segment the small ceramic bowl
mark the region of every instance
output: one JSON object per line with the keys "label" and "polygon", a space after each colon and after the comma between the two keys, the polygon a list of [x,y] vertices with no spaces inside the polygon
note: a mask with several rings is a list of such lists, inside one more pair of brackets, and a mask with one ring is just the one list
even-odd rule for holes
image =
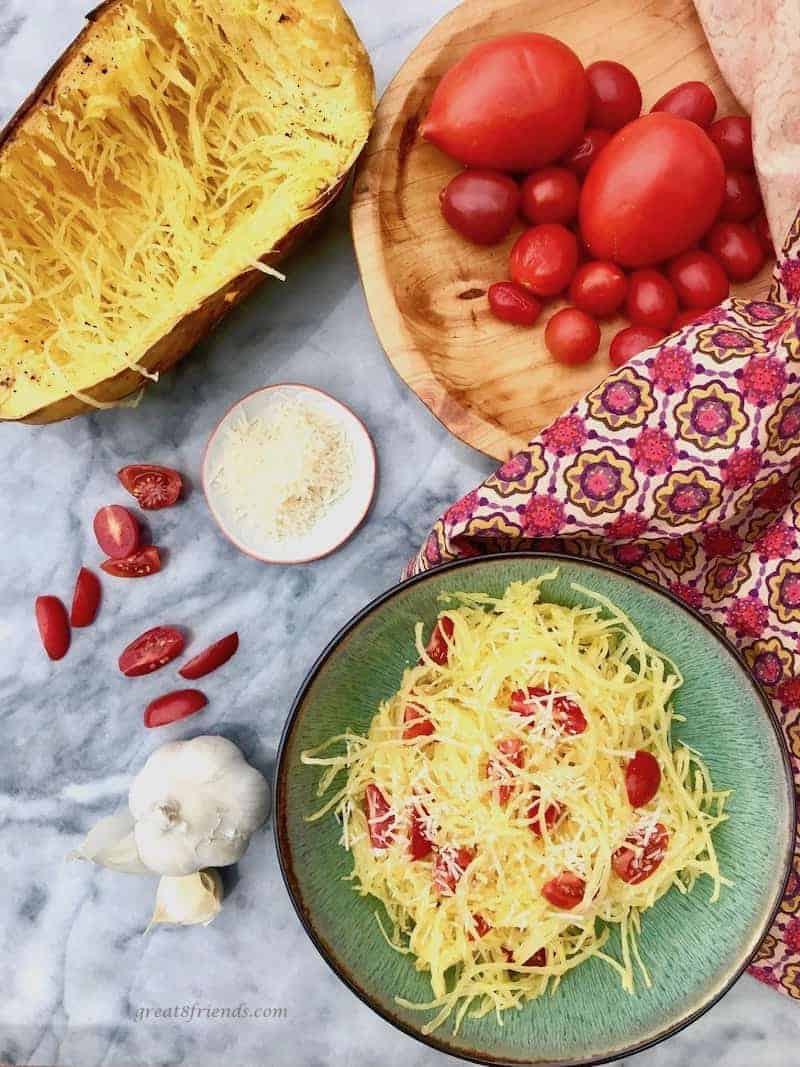
{"label": "small ceramic bowl", "polygon": [[[264,387],[244,396],[227,411],[211,435],[206,447],[202,472],[203,489],[211,512],[223,533],[242,552],[266,563],[289,564],[306,563],[327,556],[341,546],[361,524],[367,513],[374,495],[376,482],[376,455],[372,440],[363,422],[346,406],[322,390],[301,384],[287,383]],[[220,490],[214,477],[222,463],[222,454],[226,431],[243,413],[248,419],[259,418],[268,422],[271,411],[288,398],[295,396],[337,422],[348,438],[353,450],[353,474],[350,488],[307,534],[282,540],[260,536],[236,515],[230,500]]]}
{"label": "small ceramic bowl", "polygon": [[[670,1036],[706,1011],[742,973],[768,931],[787,883],[794,841],[795,799],[787,751],[774,712],[736,651],[718,631],[676,598],[627,572],[571,558],[520,553],[472,559],[445,566],[393,588],[364,609],[333,640],[312,669],[293,706],[280,747],[276,777],[275,832],[282,872],[298,914],[318,950],[346,984],[390,1023],[441,1051],[483,1064],[577,1066],[624,1058]],[[595,958],[569,973],[555,992],[504,1014],[502,1027],[491,1014],[479,1020],[465,1019],[457,1036],[447,1023],[427,1037],[420,1032],[430,1015],[397,1005],[395,997],[421,1003],[431,998],[428,976],[415,970],[413,956],[396,954],[385,941],[374,916],[385,913],[376,898],[359,896],[345,877],[353,870],[350,855],[339,844],[341,828],[333,816],[311,823],[304,820],[315,808],[319,768],[301,764],[300,753],[346,730],[365,732],[379,703],[397,690],[404,668],[417,658],[412,630],[419,619],[429,631],[440,609],[439,594],[461,591],[500,595],[510,583],[543,575],[558,566],[558,579],[546,585],[545,599],[567,605],[586,603],[572,582],[605,596],[630,616],[647,641],[677,664],[686,679],[674,702],[686,721],[675,725],[674,736],[703,753],[717,788],[731,790],[728,819],[713,834],[722,872],[733,884],[724,886],[718,903],[709,904],[709,881],[701,878],[690,895],[672,889],[642,917],[641,953],[653,981],[649,990],[639,981],[635,995],[625,994],[614,971]]]}

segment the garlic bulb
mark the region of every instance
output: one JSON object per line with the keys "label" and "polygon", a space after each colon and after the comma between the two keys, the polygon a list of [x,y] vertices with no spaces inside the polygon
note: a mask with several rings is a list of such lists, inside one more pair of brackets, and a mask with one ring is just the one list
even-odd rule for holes
{"label": "garlic bulb", "polygon": [[74,860],[86,860],[96,864],[119,872],[136,874],[151,873],[140,858],[134,835],[134,820],[129,810],[123,810],[100,820],[91,830],[80,847],[69,854],[68,858]]}
{"label": "garlic bulb", "polygon": [[187,876],[175,877],[165,876],[161,878],[157,890],[154,911],[146,933],[155,925],[164,924],[193,925],[198,924],[209,925],[221,910],[224,892],[221,877],[218,871],[213,869],[206,869]]}
{"label": "garlic bulb", "polygon": [[177,876],[188,875],[208,867],[223,867],[237,862],[246,851],[251,834],[264,823],[270,811],[270,795],[267,780],[246,761],[236,745],[221,736],[201,736],[190,740],[167,743],[153,752],[132,784],[129,795],[129,807],[135,823],[134,834],[139,856],[147,868],[162,875]]}

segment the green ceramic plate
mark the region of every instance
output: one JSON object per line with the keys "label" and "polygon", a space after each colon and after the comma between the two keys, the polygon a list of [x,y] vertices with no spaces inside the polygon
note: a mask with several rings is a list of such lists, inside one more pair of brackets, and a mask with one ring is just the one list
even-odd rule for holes
{"label": "green ceramic plate", "polygon": [[[438,569],[388,591],[350,622],[323,653],[299,693],[282,739],[276,778],[276,838],[282,870],[295,907],[315,945],[339,976],[372,1008],[407,1033],[443,1051],[480,1062],[495,1064],[591,1064],[622,1057],[667,1037],[711,1006],[742,972],[770,926],[788,876],[794,837],[795,804],[787,753],[771,708],[732,647],[713,629],[674,598],[643,581],[601,565],[550,556],[514,554],[468,560]],[[675,733],[705,756],[717,788],[731,789],[730,819],[715,832],[715,840],[723,873],[734,881],[715,906],[708,905],[708,886],[700,882],[689,897],[671,889],[643,919],[642,953],[653,980],[653,988],[627,996],[606,964],[592,960],[570,973],[553,996],[546,996],[506,1016],[500,1027],[494,1017],[466,1021],[456,1037],[446,1024],[428,1038],[419,1033],[429,1016],[397,1006],[396,994],[414,1002],[431,999],[427,977],[415,971],[412,960],[390,950],[374,919],[378,901],[358,896],[343,878],[352,868],[350,857],[338,844],[339,828],[332,816],[313,824],[303,820],[314,808],[318,769],[302,765],[299,753],[346,729],[365,731],[379,702],[397,689],[404,667],[416,658],[412,629],[419,618],[431,629],[441,592],[474,591],[500,595],[510,582],[544,574],[558,565],[559,579],[546,587],[546,598],[569,606],[583,601],[571,587],[573,581],[604,595],[626,612],[651,644],[678,663],[686,678],[675,705],[687,721]]]}

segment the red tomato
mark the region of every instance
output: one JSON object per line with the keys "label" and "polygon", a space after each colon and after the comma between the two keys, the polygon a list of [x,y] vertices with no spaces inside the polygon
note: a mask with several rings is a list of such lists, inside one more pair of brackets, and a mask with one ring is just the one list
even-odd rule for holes
{"label": "red tomato", "polygon": [[589,84],[589,113],[587,122],[590,126],[615,131],[641,115],[642,95],[638,81],[631,71],[622,64],[611,61],[598,61],[590,65],[585,71]]}
{"label": "red tomato", "polygon": [[718,120],[711,125],[708,132],[710,139],[717,147],[726,167],[742,170],[754,170],[754,164],[750,118],[745,116],[729,116]]}
{"label": "red tomato", "polygon": [[181,631],[173,627],[155,627],[145,632],[127,646],[120,655],[118,665],[121,672],[128,677],[137,677],[156,671],[176,658],[185,648],[185,637]]}
{"label": "red tomato", "polygon": [[657,822],[650,832],[645,834],[640,831],[632,834],[626,839],[626,843],[612,854],[612,868],[619,878],[629,884],[639,884],[651,876],[661,863],[666,853],[669,842],[669,835],[663,824]]}
{"label": "red tomato", "polygon": [[411,808],[409,831],[409,838],[408,851],[413,861],[427,858],[433,850],[433,843],[427,835],[426,826],[423,815],[416,806]]}
{"label": "red tomato", "polygon": [[574,172],[563,167],[551,166],[530,174],[523,183],[521,191],[521,209],[524,216],[530,223],[536,225],[544,223],[568,223],[576,217],[580,190],[579,182]]}
{"label": "red tomato", "polygon": [[494,316],[500,320],[522,326],[532,326],[538,318],[543,305],[527,290],[513,281],[495,283],[488,289],[488,298],[490,309]]}
{"label": "red tomato", "polygon": [[650,269],[633,272],[630,278],[624,313],[633,325],[642,325],[665,329],[670,325],[678,310],[677,296],[668,279],[659,271]]}
{"label": "red tomato", "polygon": [[592,261],[579,266],[572,280],[569,291],[569,299],[580,310],[597,318],[607,318],[613,316],[620,308],[626,296],[628,283],[624,272],[614,263],[607,261]]}
{"label": "red tomato", "polygon": [[744,171],[728,170],[725,176],[725,192],[720,216],[722,220],[743,222],[753,218],[763,208],[759,185],[754,175]]}
{"label": "red tomato", "polygon": [[520,205],[520,190],[516,182],[506,174],[490,170],[465,170],[453,178],[440,192],[440,203],[442,214],[449,225],[467,240],[480,245],[491,245],[502,241],[509,232],[516,218]]}
{"label": "red tomato", "polygon": [[[545,948],[540,948],[531,956],[522,963],[517,965],[521,967],[544,967],[547,963],[547,953]],[[501,951],[509,964],[514,964],[514,954],[512,950],[506,946],[502,946]]]}
{"label": "red tomato", "polygon": [[[560,726],[566,735],[577,735],[585,731],[587,724],[585,716],[581,708],[575,702],[564,696],[554,698],[552,712],[554,721]],[[509,704],[509,711],[526,717],[533,718],[541,708],[541,702],[550,696],[550,691],[542,687],[528,687],[524,690],[518,690],[512,693]]]}
{"label": "red tomato", "polygon": [[54,596],[38,596],[35,602],[35,615],[38,629],[43,647],[50,659],[55,661],[63,658],[70,647],[70,630],[66,610],[61,600]]}
{"label": "red tomato", "polygon": [[229,660],[237,652],[239,645],[238,632],[233,632],[208,647],[187,662],[179,671],[180,676],[189,680],[194,680],[213,672]]}
{"label": "red tomato", "polygon": [[148,546],[124,559],[102,561],[101,566],[102,570],[112,576],[124,578],[139,578],[160,572],[161,562],[158,549],[154,546]]}
{"label": "red tomato", "polygon": [[101,586],[98,577],[89,569],[82,567],[77,577],[70,614],[70,622],[73,627],[80,628],[89,626],[95,620],[101,596]]}
{"label": "red tomato", "polygon": [[[528,810],[528,816],[529,828],[534,835],[538,837],[542,837],[542,831],[540,813],[541,803],[538,793],[534,798]],[[549,830],[557,823],[564,813],[564,807],[556,801],[547,805],[543,815],[545,827]]]}
{"label": "red tomato", "polygon": [[376,785],[369,783],[366,788],[364,802],[371,845],[374,850],[380,850],[388,848],[394,837],[394,830],[395,818],[388,801],[380,789]]}
{"label": "red tomato", "polygon": [[522,768],[524,761],[524,755],[522,743],[519,738],[508,738],[500,741],[497,746],[498,750],[505,759],[495,760],[490,760],[487,766],[487,776],[501,781],[496,792],[499,805],[505,807],[513,793],[514,785],[509,780],[513,773],[509,767],[510,763],[513,767]]}
{"label": "red tomato", "polygon": [[[672,261],[669,267],[669,277],[680,303],[684,308],[705,310],[716,306],[728,297],[730,288],[727,276],[717,260],[707,252],[699,250],[691,250],[682,254]],[[675,316],[672,321],[672,329],[675,330]]]}
{"label": "red tomato", "polygon": [[110,505],[102,508],[96,513],[93,524],[95,536],[100,547],[107,556],[115,560],[127,557],[135,553],[139,546],[140,531],[138,523],[128,510],[118,505]]}
{"label": "red tomato", "polygon": [[587,176],[581,194],[579,216],[584,239],[596,259],[609,259],[625,267],[645,267],[667,260],[687,249],[704,234],[719,213],[724,190],[724,168],[720,156],[702,129],[693,123],[662,111],[641,117],[620,131],[603,151]]}
{"label": "red tomato", "polygon": [[590,128],[585,130],[579,142],[565,156],[562,161],[564,166],[572,171],[580,178],[584,178],[597,159],[600,153],[611,140],[611,134],[606,130],[598,128]]}
{"label": "red tomato", "polygon": [[[472,916],[475,932],[478,938],[481,938],[491,931],[492,927],[480,914],[475,913]],[[475,937],[471,932],[467,935],[469,940],[475,940]]]}
{"label": "red tomato", "polygon": [[556,160],[577,140],[585,124],[588,102],[588,83],[580,59],[564,43],[539,33],[520,33],[495,38],[478,45],[444,75],[435,90],[429,111],[420,128],[421,135],[465,166],[526,172]]}
{"label": "red tomato", "polygon": [[756,276],[763,266],[765,259],[764,252],[755,232],[743,223],[729,222],[719,222],[710,231],[706,243],[709,251],[721,264],[729,278],[735,282],[746,282]]}
{"label": "red tomato", "polygon": [[691,308],[679,312],[675,317],[670,327],[670,332],[675,332],[693,324],[703,312],[703,309],[695,308]]}
{"label": "red tomato", "polygon": [[144,510],[157,510],[171,506],[179,499],[182,489],[182,478],[178,472],[170,468],[150,464],[128,465],[118,471],[118,478],[123,487],[134,496]]}
{"label": "red tomato", "polygon": [[709,127],[716,113],[717,101],[713,91],[702,81],[689,81],[676,86],[661,97],[650,111],[657,112],[667,112],[695,123],[703,128]]}
{"label": "red tomato", "polygon": [[562,910],[572,910],[582,902],[585,891],[585,881],[570,871],[565,871],[543,885],[541,892],[546,900],[553,906]]}
{"label": "red tomato", "polygon": [[609,351],[610,361],[613,367],[620,367],[635,355],[656,344],[666,335],[666,331],[655,327],[638,325],[625,328],[618,332],[612,340]]}
{"label": "red tomato", "polygon": [[475,851],[465,848],[457,848],[448,847],[436,849],[433,865],[432,876],[434,888],[442,895],[454,895],[457,884],[466,869],[475,857]]}
{"label": "red tomato", "polygon": [[771,258],[775,257],[775,250],[767,217],[763,210],[752,223],[753,230],[762,248],[766,257]]}
{"label": "red tomato", "polygon": [[598,350],[601,337],[600,328],[596,320],[578,308],[567,307],[556,312],[547,323],[544,336],[546,347],[556,361],[571,366],[581,365],[593,357]]}
{"label": "red tomato", "polygon": [[144,713],[144,723],[147,728],[154,728],[164,726],[186,718],[199,711],[207,705],[207,699],[201,691],[191,689],[172,692],[156,699],[149,704]]}
{"label": "red tomato", "polygon": [[557,223],[547,223],[526,230],[517,240],[512,249],[510,259],[510,273],[513,281],[526,287],[539,297],[551,297],[565,289],[577,269],[578,253],[577,240],[574,233]]}
{"label": "red tomato", "polygon": [[629,802],[633,808],[638,808],[647,804],[657,794],[661,780],[661,771],[657,759],[649,752],[642,750],[637,750],[633,758],[628,761],[625,771],[625,785]]}
{"label": "red tomato", "polygon": [[443,615],[436,623],[426,650],[430,659],[441,666],[448,663],[450,647],[448,643],[452,639],[454,631],[454,622],[448,615]]}
{"label": "red tomato", "polygon": [[410,701],[404,709],[404,719],[405,727],[402,735],[403,739],[410,740],[422,736],[428,736],[433,734],[435,730],[434,724],[423,707]]}

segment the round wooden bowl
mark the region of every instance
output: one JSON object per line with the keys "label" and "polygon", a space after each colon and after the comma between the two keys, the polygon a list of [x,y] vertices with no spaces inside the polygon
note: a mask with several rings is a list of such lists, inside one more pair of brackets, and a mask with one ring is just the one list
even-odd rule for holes
{"label": "round wooden bowl", "polygon": [[[526,329],[502,323],[490,314],[485,293],[492,282],[506,279],[509,250],[522,228],[522,222],[503,244],[487,249],[468,243],[446,225],[439,211],[438,192],[461,167],[418,136],[418,127],[440,77],[478,41],[522,30],[546,32],[568,43],[586,65],[600,58],[621,61],[633,70],[642,85],[645,112],[666,90],[686,80],[703,80],[712,86],[719,102],[718,115],[742,113],[711,56],[692,0],[467,0],[441,20],[411,55],[387,89],[378,108],[376,125],[356,175],[352,213],[353,235],[367,301],[380,341],[397,372],[435,415],[457,437],[489,455],[503,460],[523,447],[533,435],[604,378],[609,371],[608,344],[625,322],[619,319],[604,324],[600,351],[590,363],[575,369],[554,363],[543,344],[544,325],[558,304],[548,306],[535,327]],[[735,288],[735,295],[766,295],[771,275],[770,263],[754,281]]]}

